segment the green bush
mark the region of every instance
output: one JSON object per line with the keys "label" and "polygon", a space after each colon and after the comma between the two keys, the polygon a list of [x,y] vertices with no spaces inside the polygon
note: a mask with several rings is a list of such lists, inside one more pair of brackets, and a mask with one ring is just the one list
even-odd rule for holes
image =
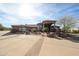
{"label": "green bush", "polygon": [[71,32],[70,27],[68,26],[66,26],[62,28],[63,33],[64,32],[68,32],[66,33]]}
{"label": "green bush", "polygon": [[36,29],[33,29],[30,31],[35,32],[36,32]]}
{"label": "green bush", "polygon": [[48,30],[47,26],[46,28],[45,26],[42,30],[43,32],[47,32]]}

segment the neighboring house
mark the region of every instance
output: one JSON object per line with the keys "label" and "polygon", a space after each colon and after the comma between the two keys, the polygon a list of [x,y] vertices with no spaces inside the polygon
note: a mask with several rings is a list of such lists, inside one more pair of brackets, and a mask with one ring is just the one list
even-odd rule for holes
{"label": "neighboring house", "polygon": [[70,31],[73,32],[73,30],[78,31],[79,29],[79,28],[71,28]]}

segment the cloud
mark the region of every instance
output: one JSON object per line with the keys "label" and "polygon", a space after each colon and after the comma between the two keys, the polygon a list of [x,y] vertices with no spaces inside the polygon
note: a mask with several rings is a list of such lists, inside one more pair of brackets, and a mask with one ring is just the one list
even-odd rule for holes
{"label": "cloud", "polygon": [[12,23],[10,24],[14,24],[13,25],[18,23],[18,20],[16,18],[9,16],[5,16],[5,19],[10,20],[8,21]]}
{"label": "cloud", "polygon": [[13,2],[13,4],[9,3],[3,3],[5,4],[0,4],[0,11],[7,12],[5,13],[12,14],[16,14],[18,10],[17,6],[18,8],[18,4],[14,4]]}
{"label": "cloud", "polygon": [[42,16],[42,13],[40,11],[39,12],[37,8],[42,4],[20,4],[20,6],[18,10],[18,15],[22,17],[26,17],[29,18],[37,16]]}

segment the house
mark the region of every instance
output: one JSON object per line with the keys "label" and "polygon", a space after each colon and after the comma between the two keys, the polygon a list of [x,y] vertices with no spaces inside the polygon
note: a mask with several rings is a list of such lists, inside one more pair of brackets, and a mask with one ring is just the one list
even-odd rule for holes
{"label": "house", "polygon": [[38,31],[42,31],[42,23],[38,23],[37,25],[37,29]]}
{"label": "house", "polygon": [[29,24],[25,26],[27,27],[27,28],[31,33],[34,29],[34,31],[37,31],[37,25],[35,24]]}
{"label": "house", "polygon": [[12,31],[12,33],[19,32],[25,32],[27,29],[28,28],[24,25],[12,25],[11,33]]}
{"label": "house", "polygon": [[57,22],[53,20],[45,20],[41,22],[43,23],[41,24],[55,24]]}
{"label": "house", "polygon": [[27,25],[12,25],[11,33],[12,32],[13,33],[18,32],[22,32],[23,33],[28,31],[32,32],[30,31],[35,30],[36,32],[37,28],[37,25],[34,25],[31,24]]}
{"label": "house", "polygon": [[[53,30],[54,26],[56,29],[56,24],[55,26],[56,21],[52,20],[45,20],[40,23],[36,24],[31,24],[19,25],[12,25],[12,27],[11,32],[15,33],[16,32],[27,32],[28,31],[32,32],[35,31],[33,32],[38,31],[42,31],[42,29],[46,27],[47,29],[48,27],[48,31],[53,31],[54,29]],[[52,27],[52,25],[53,25],[53,26]],[[58,28],[58,27],[57,26],[57,28]]]}

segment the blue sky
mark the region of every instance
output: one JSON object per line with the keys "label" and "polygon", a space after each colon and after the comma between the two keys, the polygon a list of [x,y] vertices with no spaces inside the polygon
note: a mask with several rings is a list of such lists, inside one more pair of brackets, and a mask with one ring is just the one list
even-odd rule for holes
{"label": "blue sky", "polygon": [[20,24],[35,24],[40,22],[46,19],[57,20],[61,17],[64,16],[68,15],[66,16],[72,16],[78,19],[79,19],[79,4],[75,3],[69,3],[71,4],[65,3],[61,3],[63,4],[59,3],[55,4],[57,3],[30,3],[26,4],[25,2],[25,4],[17,3],[3,3],[5,4],[1,3],[0,6],[0,23],[7,27],[10,27],[11,25]]}

